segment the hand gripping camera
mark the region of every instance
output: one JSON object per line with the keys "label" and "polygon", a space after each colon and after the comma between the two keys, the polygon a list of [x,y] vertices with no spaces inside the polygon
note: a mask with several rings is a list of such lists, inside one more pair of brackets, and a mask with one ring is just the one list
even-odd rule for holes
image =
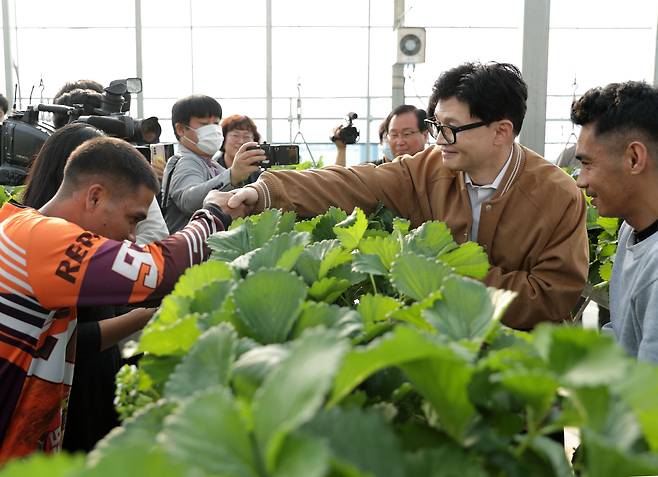
{"label": "hand gripping camera", "polygon": [[150,154],[150,148],[144,144],[158,143],[161,129],[156,116],[145,119],[134,119],[126,114],[130,108],[130,94],[140,92],[142,84],[139,77],[112,81],[101,96],[100,108],[92,108],[90,115],[88,106],[78,105],[71,106],[50,104],[40,104],[36,106],[28,106],[25,111],[16,111],[10,114],[1,125],[0,134],[0,184],[9,185],[18,185],[23,184],[31,163],[45,141],[55,130],[52,126],[39,120],[39,112],[47,112],[69,116],[68,122],[84,122],[99,128],[109,135],[121,138],[134,144],[148,159]]}
{"label": "hand gripping camera", "polygon": [[256,146],[247,147],[247,150],[253,150],[259,148],[263,150],[266,156],[266,159],[260,163],[261,167],[266,168],[273,166],[299,164],[299,146],[294,144],[272,145],[265,142]]}
{"label": "hand gripping camera", "polygon": [[333,142],[339,140],[346,144],[353,144],[357,142],[359,138],[360,134],[358,129],[353,125],[353,121],[358,118],[357,113],[353,112],[349,112],[346,117],[346,124],[338,129],[338,131],[329,139]]}

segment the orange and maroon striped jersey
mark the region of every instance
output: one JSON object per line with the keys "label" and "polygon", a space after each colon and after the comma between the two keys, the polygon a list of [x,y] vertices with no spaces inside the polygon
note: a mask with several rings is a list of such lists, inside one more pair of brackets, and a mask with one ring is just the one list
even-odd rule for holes
{"label": "orange and maroon striped jersey", "polygon": [[0,464],[12,457],[25,455],[38,450],[51,451],[61,448],[65,412],[74,369],[77,306],[133,303],[159,299],[171,291],[178,278],[188,267],[205,259],[208,252],[204,242],[210,235],[223,227],[221,221],[205,210],[198,211],[185,228],[165,240],[143,247],[127,241],[119,242],[93,234],[66,220],[44,216],[33,209],[6,203],[0,210]]}

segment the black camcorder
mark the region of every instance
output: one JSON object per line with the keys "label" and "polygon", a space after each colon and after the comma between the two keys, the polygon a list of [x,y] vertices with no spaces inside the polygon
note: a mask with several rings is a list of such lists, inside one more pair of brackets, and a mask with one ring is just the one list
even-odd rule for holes
{"label": "black camcorder", "polygon": [[150,144],[158,142],[162,130],[157,118],[135,119],[126,114],[130,108],[130,95],[142,91],[142,83],[139,77],[112,81],[101,96],[101,106],[93,109],[91,115],[87,106],[75,104],[70,106],[54,104],[39,104],[35,107],[31,105],[24,111],[14,111],[5,118],[0,130],[0,185],[22,185],[34,158],[47,138],[55,132],[54,127],[39,120],[39,112],[47,112],[68,116],[68,123],[79,122],[86,123],[96,127],[111,136],[120,138],[132,143],[150,161]]}
{"label": "black camcorder", "polygon": [[339,140],[345,144],[354,144],[358,141],[360,134],[358,129],[353,125],[353,121],[358,118],[357,113],[353,112],[349,112],[346,117],[346,124],[338,129],[338,131],[329,139],[333,142]]}
{"label": "black camcorder", "polygon": [[74,118],[68,122],[83,122],[94,126],[113,136],[118,137],[135,144],[149,144],[158,142],[161,131],[157,116],[144,119],[135,119],[125,114],[130,111],[131,95],[142,91],[142,83],[140,78],[130,78],[123,80],[113,80],[101,96],[101,107],[93,110],[93,115],[83,116],[76,113],[80,111],[75,109],[70,114]]}
{"label": "black camcorder", "polygon": [[252,146],[246,149],[249,150],[253,150],[259,148],[263,150],[266,156],[266,160],[260,162],[262,168],[268,168],[272,166],[289,165],[299,164],[299,146],[294,144],[275,145],[271,145],[267,143],[263,143],[258,146]]}
{"label": "black camcorder", "polygon": [[54,126],[38,121],[39,111],[29,106],[26,111],[13,112],[6,117],[0,128],[0,185],[20,185],[24,183],[31,164],[34,158],[47,138],[55,132]]}

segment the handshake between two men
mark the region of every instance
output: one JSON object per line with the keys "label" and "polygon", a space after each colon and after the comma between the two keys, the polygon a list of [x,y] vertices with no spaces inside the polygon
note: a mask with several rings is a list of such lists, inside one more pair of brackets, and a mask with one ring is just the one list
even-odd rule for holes
{"label": "handshake between two men", "polygon": [[209,203],[219,206],[224,213],[228,214],[234,219],[240,217],[244,217],[251,214],[254,206],[258,200],[258,193],[253,187],[245,187],[226,192],[221,192],[217,190],[213,190],[209,192],[204,200],[204,205]]}

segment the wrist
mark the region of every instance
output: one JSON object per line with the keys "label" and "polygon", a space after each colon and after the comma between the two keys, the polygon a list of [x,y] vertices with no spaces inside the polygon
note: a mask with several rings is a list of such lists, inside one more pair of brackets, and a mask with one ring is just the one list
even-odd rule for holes
{"label": "wrist", "polygon": [[153,310],[145,308],[137,308],[130,313],[135,314],[134,319],[138,329],[142,329],[150,320],[153,315]]}
{"label": "wrist", "polygon": [[233,168],[229,168],[230,174],[230,182],[232,186],[236,188],[240,187],[242,183],[247,177],[240,173],[235,171]]}
{"label": "wrist", "polygon": [[252,191],[250,199],[251,206],[254,213],[258,213],[269,207],[271,204],[270,196],[268,187],[260,179],[254,183],[246,186],[245,189],[248,189]]}
{"label": "wrist", "polygon": [[214,203],[208,202],[203,204],[203,209],[207,210],[211,214],[215,217],[220,220],[225,230],[229,230],[228,229],[232,222],[232,217],[228,214],[223,211],[220,206]]}
{"label": "wrist", "polygon": [[[155,309],[143,308],[137,308],[115,318],[122,321],[123,325],[120,339],[124,339],[132,334],[141,330],[147,325],[154,313]],[[107,343],[101,348],[104,349],[109,345],[114,343],[114,339],[112,343]]]}

